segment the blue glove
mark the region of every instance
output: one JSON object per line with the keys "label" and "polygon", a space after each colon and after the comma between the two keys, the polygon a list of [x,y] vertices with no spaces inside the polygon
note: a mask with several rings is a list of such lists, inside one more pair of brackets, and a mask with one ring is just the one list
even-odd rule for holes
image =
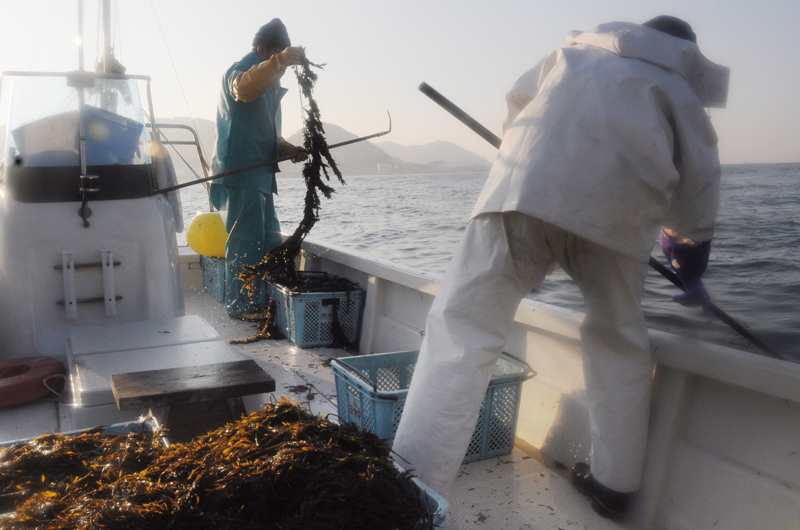
{"label": "blue glove", "polygon": [[703,284],[701,278],[707,267],[710,254],[711,240],[693,246],[673,243],[662,231],[661,236],[661,250],[675,271],[678,278],[684,286],[685,293],[673,296],[673,301],[685,306],[693,307],[700,306],[707,308],[710,302],[710,298]]}

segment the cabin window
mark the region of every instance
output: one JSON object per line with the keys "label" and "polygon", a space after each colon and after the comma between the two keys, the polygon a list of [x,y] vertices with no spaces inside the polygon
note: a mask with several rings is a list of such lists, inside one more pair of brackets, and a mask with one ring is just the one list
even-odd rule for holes
{"label": "cabin window", "polygon": [[[5,141],[5,171],[4,186],[13,198],[27,202],[80,201],[80,119],[79,90],[67,76],[15,76],[4,79],[3,90],[8,92],[8,116]],[[90,200],[134,198],[147,195],[152,186],[151,156],[147,147],[147,136],[137,80],[97,78],[92,74],[80,74],[84,102],[83,113],[85,144],[86,175],[98,175],[97,186],[100,191],[94,193]]]}

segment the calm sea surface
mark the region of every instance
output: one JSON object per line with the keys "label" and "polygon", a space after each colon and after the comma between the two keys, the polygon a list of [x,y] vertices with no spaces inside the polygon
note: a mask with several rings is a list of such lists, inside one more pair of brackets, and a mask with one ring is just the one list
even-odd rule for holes
{"label": "calm sea surface", "polygon": [[[715,304],[776,350],[800,361],[800,175],[800,164],[724,165],[721,204],[709,268],[703,278]],[[331,200],[323,199],[319,220],[307,239],[334,244],[440,275],[444,273],[487,176],[483,173],[361,176],[345,177],[347,186],[334,185],[337,191]],[[671,296],[679,291],[654,271],[649,270],[642,306],[650,327],[706,341],[756,351],[740,335],[710,315],[704,315],[699,309],[685,308],[671,302]],[[276,207],[283,231],[291,233],[301,219],[305,189],[302,179],[279,179]],[[534,299],[570,309],[584,310],[580,292],[563,271],[556,271],[530,296]],[[204,187],[196,186],[181,191],[186,225],[198,210],[208,210]],[[664,264],[664,259],[656,245],[654,255]],[[180,245],[186,240],[179,235]]]}

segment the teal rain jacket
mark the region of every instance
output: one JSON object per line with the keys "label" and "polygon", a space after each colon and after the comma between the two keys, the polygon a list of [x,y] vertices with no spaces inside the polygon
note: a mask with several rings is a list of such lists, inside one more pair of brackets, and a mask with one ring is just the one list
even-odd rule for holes
{"label": "teal rain jacket", "polygon": [[[212,182],[210,188],[210,200],[212,205],[221,212],[229,236],[226,245],[226,307],[229,314],[239,315],[263,310],[266,300],[263,284],[254,295],[242,291],[243,284],[238,278],[243,266],[259,263],[267,252],[282,242],[279,222],[275,213],[272,194],[277,192],[275,177],[278,168],[277,164],[241,173]],[[251,52],[230,67],[224,76],[217,114],[217,137],[211,172],[216,174],[277,159],[281,141],[281,115],[280,100],[287,91],[278,84],[251,103],[238,100],[233,93],[233,83],[237,76],[261,62],[257,55]]]}
{"label": "teal rain jacket", "polygon": [[[233,94],[233,83],[236,77],[262,61],[254,52],[250,52],[226,71],[220,96],[216,119],[217,133],[215,151],[212,162],[212,175],[272,160],[277,158],[282,136],[281,129],[281,113],[280,102],[287,90],[277,85],[252,102],[239,101]],[[277,193],[277,188],[274,176],[278,169],[277,164],[272,167],[260,168],[211,182],[212,188],[220,185],[257,190],[268,193]]]}

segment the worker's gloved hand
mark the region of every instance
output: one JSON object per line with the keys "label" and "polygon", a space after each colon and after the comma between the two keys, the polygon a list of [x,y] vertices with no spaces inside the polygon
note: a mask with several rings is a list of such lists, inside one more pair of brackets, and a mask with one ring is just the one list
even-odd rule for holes
{"label": "worker's gloved hand", "polygon": [[278,60],[282,68],[285,68],[292,65],[301,65],[305,60],[305,55],[303,49],[300,47],[287,47],[277,55]]}
{"label": "worker's gloved hand", "polygon": [[710,298],[703,284],[701,278],[707,267],[710,254],[711,240],[696,245],[680,244],[674,243],[662,230],[661,235],[661,250],[675,271],[678,278],[684,286],[685,293],[673,296],[673,301],[685,306],[700,306],[707,308],[710,302]]}
{"label": "worker's gloved hand", "polygon": [[279,152],[279,157],[294,155],[296,155],[290,160],[294,163],[298,163],[304,161],[308,158],[308,153],[302,147],[296,146],[284,140],[283,140],[280,147]]}

